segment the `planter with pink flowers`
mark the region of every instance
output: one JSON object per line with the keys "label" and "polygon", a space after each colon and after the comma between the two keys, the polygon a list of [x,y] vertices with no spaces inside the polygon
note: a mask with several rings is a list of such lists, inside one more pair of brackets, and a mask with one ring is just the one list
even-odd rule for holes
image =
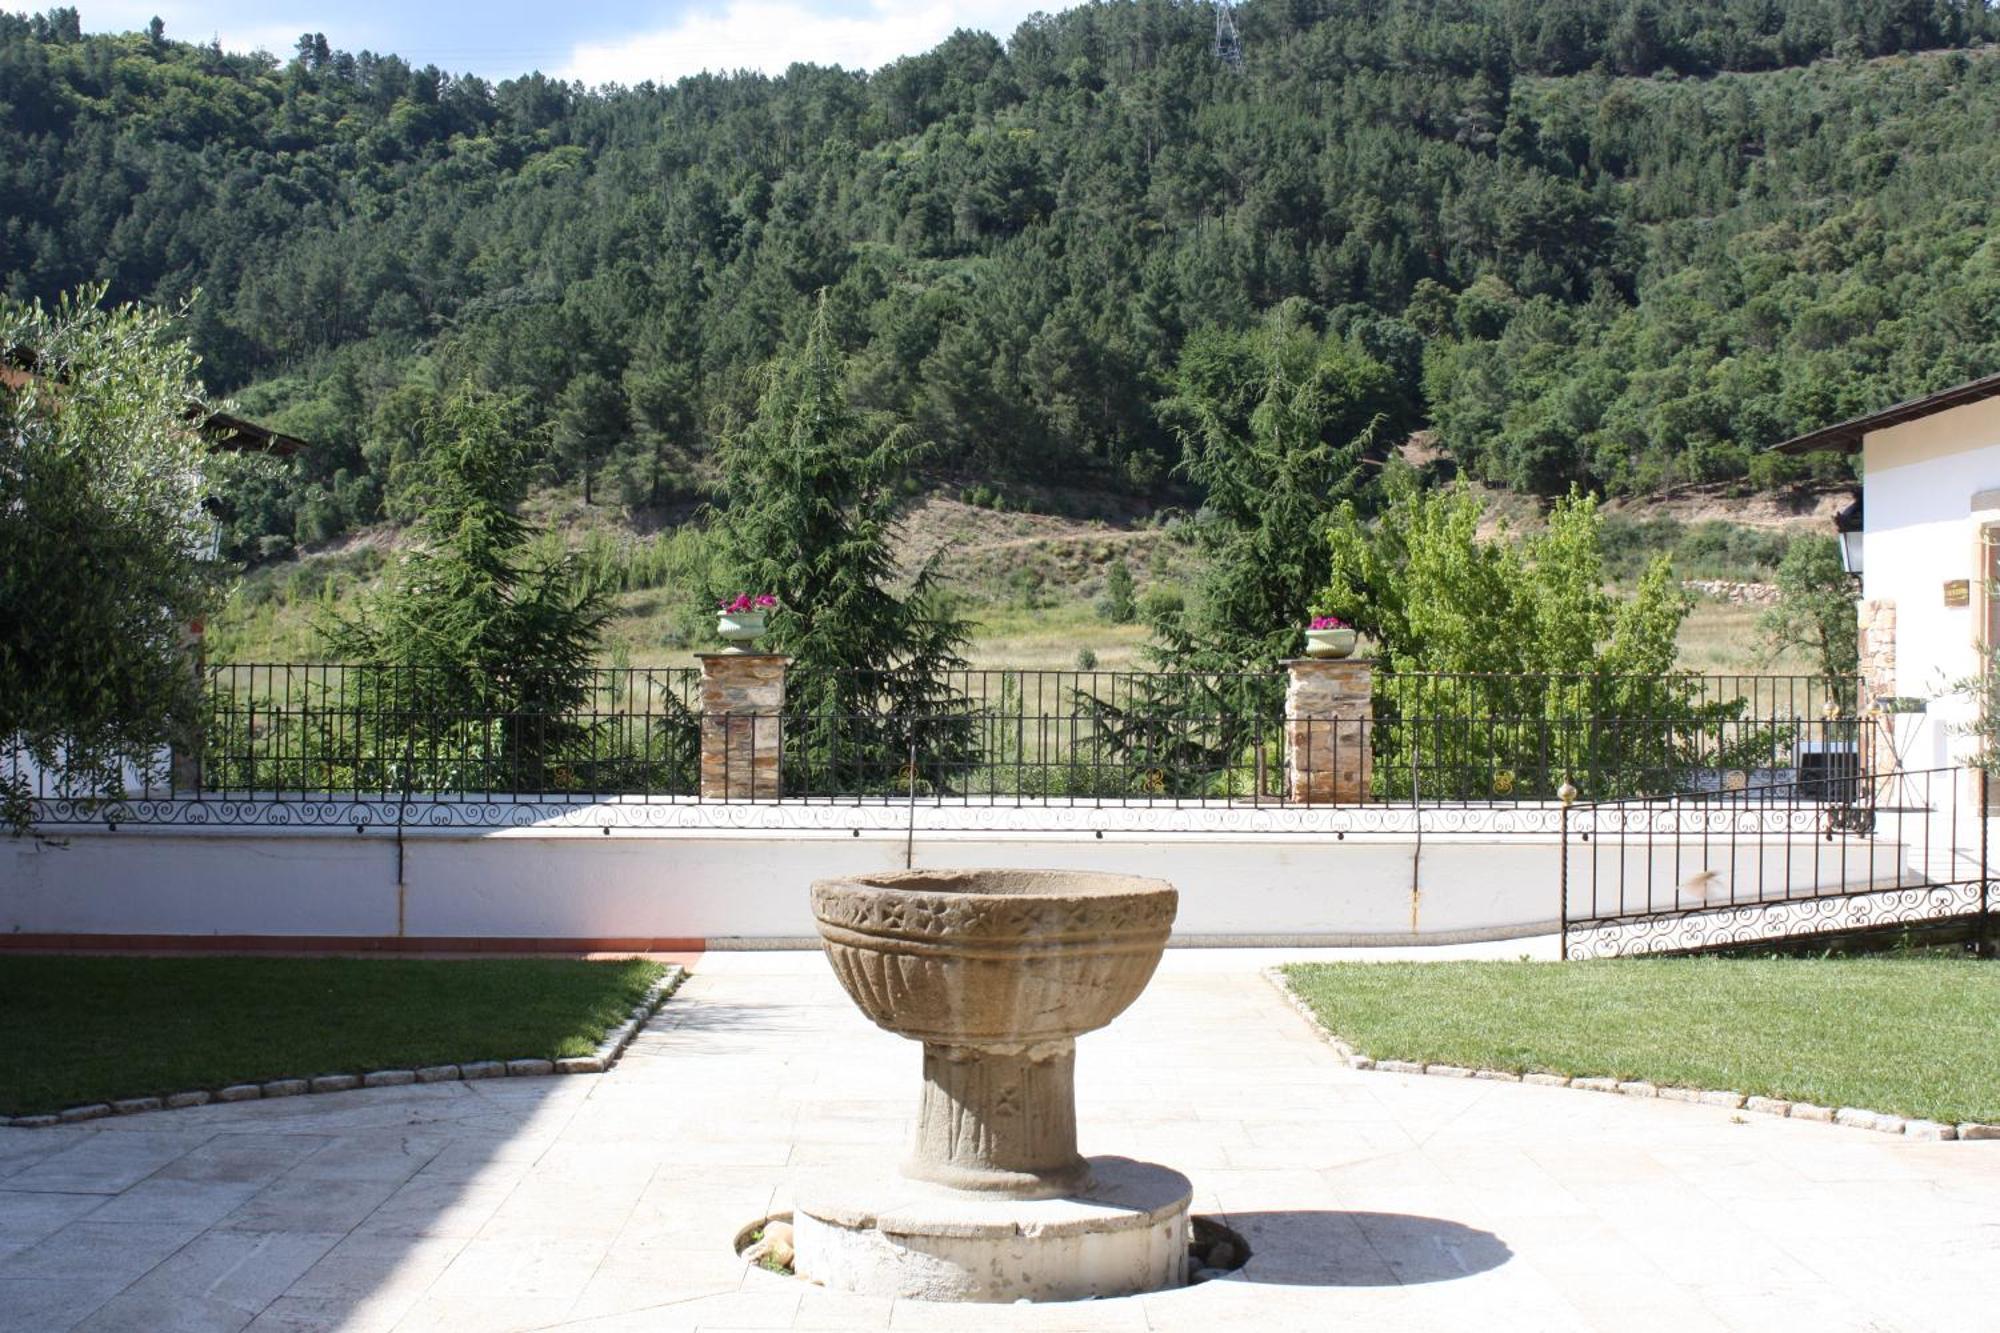
{"label": "planter with pink flowers", "polygon": [[747,654],[754,651],[752,645],[767,632],[766,615],[777,606],[777,599],[771,594],[743,594],[719,602],[718,635],[729,643],[725,653]]}
{"label": "planter with pink flowers", "polygon": [[1311,658],[1324,659],[1339,659],[1351,656],[1356,646],[1357,630],[1339,617],[1329,616],[1314,617],[1306,631],[1306,655]]}

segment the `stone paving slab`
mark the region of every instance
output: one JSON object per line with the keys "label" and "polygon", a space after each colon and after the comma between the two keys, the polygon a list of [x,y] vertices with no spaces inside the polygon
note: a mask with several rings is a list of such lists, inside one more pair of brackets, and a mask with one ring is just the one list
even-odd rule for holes
{"label": "stone paving slab", "polygon": [[1161,1160],[1192,1177],[1197,1211],[1222,1215],[1249,1238],[1255,1256],[1238,1276],[1185,1291],[1057,1307],[942,1306],[831,1293],[741,1265],[730,1244],[739,1229],[786,1207],[793,1176],[807,1168],[892,1161],[914,1112],[920,1053],[859,1017],[816,954],[710,954],[609,1075],[426,1084],[227,1104],[41,1130],[0,1130],[0,1329],[296,1330],[579,1329],[1168,1330],[1370,1328],[1388,1330],[1992,1330],[1991,1276],[2000,1269],[2000,1143],[1928,1144],[1685,1102],[1609,1097],[1555,1087],[1351,1071],[1258,974],[1277,958],[1261,951],[1170,952],[1152,988],[1117,1025],[1078,1043],[1081,1150]]}

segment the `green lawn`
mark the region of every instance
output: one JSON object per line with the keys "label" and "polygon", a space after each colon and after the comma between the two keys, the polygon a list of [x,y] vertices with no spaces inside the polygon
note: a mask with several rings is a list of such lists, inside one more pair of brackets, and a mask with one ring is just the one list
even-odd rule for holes
{"label": "green lawn", "polygon": [[1950,957],[1874,957],[1827,959],[1667,959],[1569,963],[1409,963],[1298,965],[1285,969],[1289,981],[1327,1028],[1370,1057],[1575,1076],[1608,1076],[1887,1112],[1950,1122],[2000,1122],[2000,965]]}
{"label": "green lawn", "polygon": [[164,958],[0,956],[0,1114],[39,1114],[79,1104],[281,1078],[494,1059],[588,1055],[606,1032],[625,1018],[663,968],[647,961],[493,960],[439,961],[264,958]]}

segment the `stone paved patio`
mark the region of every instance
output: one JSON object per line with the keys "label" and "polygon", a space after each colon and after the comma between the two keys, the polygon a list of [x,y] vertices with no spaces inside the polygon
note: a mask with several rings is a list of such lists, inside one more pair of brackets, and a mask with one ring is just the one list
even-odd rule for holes
{"label": "stone paved patio", "polygon": [[2000,1325],[1990,1290],[2000,1267],[2000,1144],[1928,1144],[1705,1107],[1518,1085],[1351,1072],[1258,975],[1273,957],[1229,951],[1171,953],[1149,993],[1115,1026],[1078,1044],[1082,1148],[1160,1159],[1194,1178],[1197,1211],[1226,1214],[1257,1250],[1243,1274],[1188,1291],[1064,1307],[950,1307],[842,1296],[740,1266],[730,1246],[737,1229],[783,1207],[793,1171],[894,1152],[915,1099],[918,1050],[865,1024],[815,954],[711,954],[610,1076],[420,1086],[201,1108],[48,1130],[0,1130],[0,1329],[892,1329],[1662,1329],[1992,1330]]}

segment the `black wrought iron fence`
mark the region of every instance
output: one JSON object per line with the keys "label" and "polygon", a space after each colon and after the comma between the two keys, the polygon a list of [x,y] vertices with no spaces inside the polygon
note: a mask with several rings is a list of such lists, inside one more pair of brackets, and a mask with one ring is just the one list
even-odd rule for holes
{"label": "black wrought iron fence", "polygon": [[1851,707],[1852,684],[1809,676],[1663,676],[1406,673],[1379,676],[1374,685],[1375,795],[1382,799],[1435,797],[1456,800],[1555,799],[1568,787],[1587,800],[1790,781],[1798,775],[1854,763],[1859,728]]}
{"label": "black wrought iron fence", "polygon": [[1152,738],[1118,737],[1088,710],[1035,714],[1009,709],[972,710],[897,719],[903,748],[881,743],[876,715],[812,716],[809,731],[788,731],[781,737],[785,796],[799,799],[856,798],[919,799],[929,804],[992,805],[1146,803],[1284,798],[1287,757],[1283,728],[1275,728],[1248,744],[1231,747],[1219,738],[1234,732],[1237,719],[1228,716],[1184,717]]}
{"label": "black wrought iron fence", "polygon": [[1561,812],[1561,926],[1564,957],[1600,957],[1635,953],[1693,951],[1773,940],[1811,938],[1891,925],[1969,918],[1976,941],[1991,938],[1987,775],[1979,769],[1942,768],[1881,774],[1826,774],[1769,786],[1580,804]]}
{"label": "black wrought iron fence", "polygon": [[[1197,707],[1201,701],[1225,701],[1228,708],[1247,695],[1265,702],[1274,714],[1284,695],[1284,675],[1271,672],[1207,672],[996,668],[952,670],[936,676],[934,696],[955,701],[984,713],[999,715],[1063,716],[1097,707],[1126,710],[1161,696],[1184,700]],[[851,697],[888,699],[899,676],[895,672],[865,670],[828,673],[852,684]],[[1220,705],[1203,711],[1225,711]]]}
{"label": "black wrought iron fence", "polygon": [[1760,719],[1405,717],[1388,722],[1180,711],[1133,727],[1079,705],[1063,713],[971,708],[919,715],[858,713],[730,719],[741,745],[752,732],[782,752],[782,791],[787,797],[906,796],[913,789],[928,801],[1103,801],[1262,800],[1395,806],[1558,805],[1563,797],[1635,791],[1661,796],[1791,789],[1830,792],[1856,772],[1857,724],[1851,718],[1822,721]]}
{"label": "black wrought iron fence", "polygon": [[[1286,719],[1284,674],[998,671],[962,671],[925,686],[925,706],[900,709],[888,675],[856,672],[829,692],[802,678],[782,716],[739,720],[772,746],[777,760],[751,798],[873,799],[919,791],[929,799],[1028,802],[1324,801],[1328,797],[1302,775],[1337,751],[1344,770],[1365,750],[1364,780],[1339,786],[1338,800],[1358,804],[1554,804],[1565,792],[1585,800],[1766,789],[1856,771],[1860,724],[1842,710],[1841,686],[1809,677],[1377,675],[1370,717],[1338,724],[1337,737],[1300,760],[1292,747],[1327,719]],[[605,668],[593,673],[583,706],[557,714],[429,708],[433,685],[398,667],[232,664],[213,668],[199,741],[172,766],[172,786],[156,797],[248,800],[507,797],[698,799],[702,758],[699,672],[680,668]],[[811,707],[827,696],[861,701],[857,707]]]}
{"label": "black wrought iron fence", "polygon": [[698,711],[699,673],[691,669],[601,668],[593,672],[582,706],[555,714],[521,711],[474,711],[436,707],[437,684],[416,670],[386,666],[233,664],[211,668],[204,723],[193,763],[178,765],[179,784],[222,798],[408,793],[460,796],[476,793],[672,794],[693,791],[699,756]]}
{"label": "black wrought iron fence", "polygon": [[[210,699],[241,708],[254,700],[275,712],[288,713],[377,702],[393,709],[425,696],[427,668],[345,663],[234,663],[210,665],[204,673]],[[699,705],[700,670],[689,667],[605,667],[591,670],[584,711],[600,714],[625,713],[647,716],[677,708],[690,712]]]}

